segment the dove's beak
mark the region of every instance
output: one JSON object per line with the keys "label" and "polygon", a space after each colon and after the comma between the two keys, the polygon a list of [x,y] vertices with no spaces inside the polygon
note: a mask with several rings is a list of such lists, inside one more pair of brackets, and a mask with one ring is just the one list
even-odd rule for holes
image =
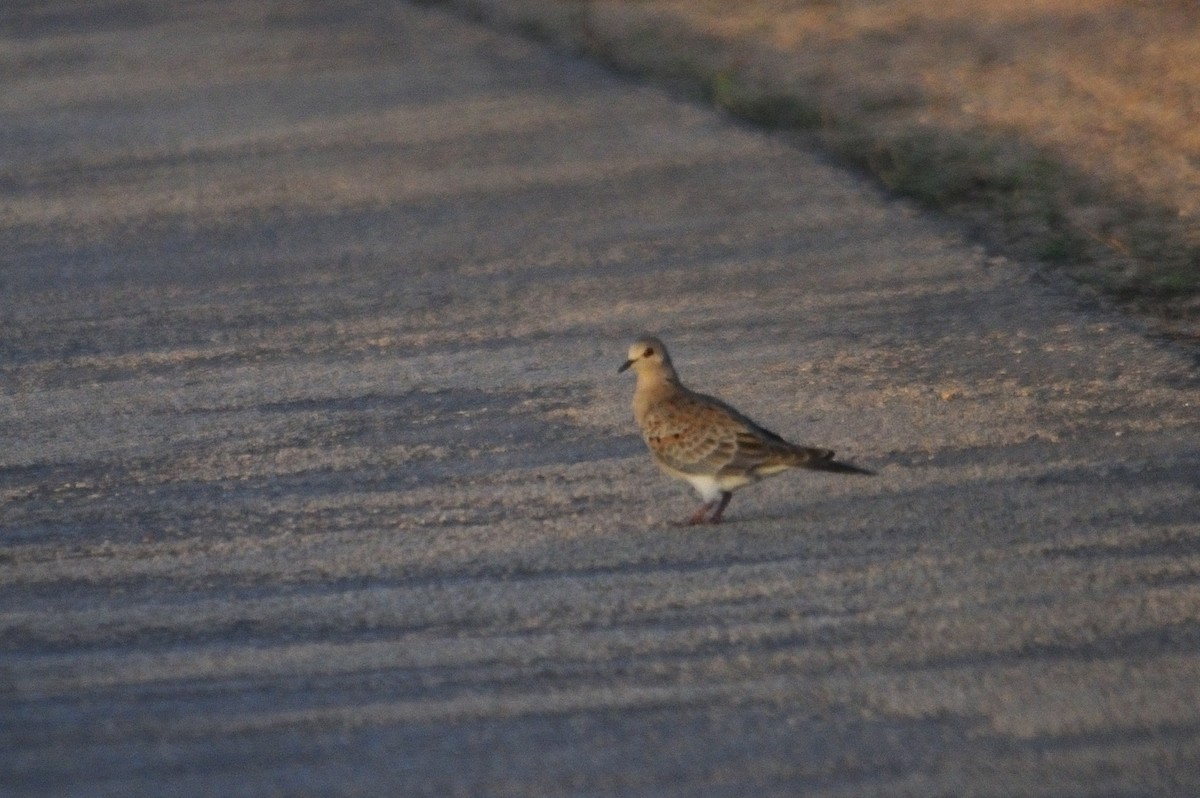
{"label": "dove's beak", "polygon": [[632,366],[635,360],[629,359],[622,364],[618,369],[618,373],[622,373]]}

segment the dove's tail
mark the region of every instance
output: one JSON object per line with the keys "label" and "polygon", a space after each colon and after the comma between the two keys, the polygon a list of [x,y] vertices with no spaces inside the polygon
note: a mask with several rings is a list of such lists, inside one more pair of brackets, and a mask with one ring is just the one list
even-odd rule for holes
{"label": "dove's tail", "polygon": [[797,463],[798,467],[833,473],[867,475],[875,475],[875,472],[842,462],[837,461],[833,459],[835,453],[831,450],[817,449],[808,449],[797,447],[803,455]]}
{"label": "dove's tail", "polygon": [[875,475],[876,472],[841,462],[832,460],[821,460],[808,467],[818,470],[834,473],[866,475]]}

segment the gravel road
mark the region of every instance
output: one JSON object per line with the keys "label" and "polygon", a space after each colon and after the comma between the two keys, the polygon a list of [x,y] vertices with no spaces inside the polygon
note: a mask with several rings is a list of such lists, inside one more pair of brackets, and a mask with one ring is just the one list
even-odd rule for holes
{"label": "gravel road", "polygon": [[[1196,796],[1200,791],[1200,377],[1195,359],[1018,264],[987,257],[946,226],[803,149],[571,58],[424,6],[387,2],[20,3],[0,13],[0,717],[0,792],[7,796],[393,795],[416,796]],[[661,334],[691,387],[720,395],[772,429],[880,472],[874,479],[788,473],[739,493],[720,528],[675,527],[696,498],[652,467],[630,417],[631,378],[615,371],[641,332]]]}

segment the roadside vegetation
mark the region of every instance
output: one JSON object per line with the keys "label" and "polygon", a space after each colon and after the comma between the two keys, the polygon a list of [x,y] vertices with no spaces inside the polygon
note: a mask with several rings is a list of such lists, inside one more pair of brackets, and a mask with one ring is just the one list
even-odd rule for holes
{"label": "roadside vegetation", "polygon": [[1039,262],[1156,321],[1159,328],[1177,338],[1200,341],[1200,5],[1188,0],[961,0],[955,3],[923,0],[440,0],[469,13],[703,97],[730,113],[765,126],[791,131],[871,174],[890,189],[957,219],[995,253]]}

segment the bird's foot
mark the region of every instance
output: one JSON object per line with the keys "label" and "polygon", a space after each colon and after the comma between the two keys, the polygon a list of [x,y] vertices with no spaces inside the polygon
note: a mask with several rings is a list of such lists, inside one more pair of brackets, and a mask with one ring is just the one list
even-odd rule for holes
{"label": "bird's foot", "polygon": [[713,524],[717,524],[722,521],[723,513],[732,498],[732,491],[723,491],[715,509],[710,516],[709,523]]}
{"label": "bird's foot", "polygon": [[710,512],[715,504],[715,500],[704,504],[684,522],[687,526],[692,526],[704,524],[715,523],[710,516]]}
{"label": "bird's foot", "polygon": [[687,519],[686,524],[691,525],[709,524],[713,525],[721,523],[724,511],[732,498],[732,492],[726,491],[717,498],[704,503]]}

